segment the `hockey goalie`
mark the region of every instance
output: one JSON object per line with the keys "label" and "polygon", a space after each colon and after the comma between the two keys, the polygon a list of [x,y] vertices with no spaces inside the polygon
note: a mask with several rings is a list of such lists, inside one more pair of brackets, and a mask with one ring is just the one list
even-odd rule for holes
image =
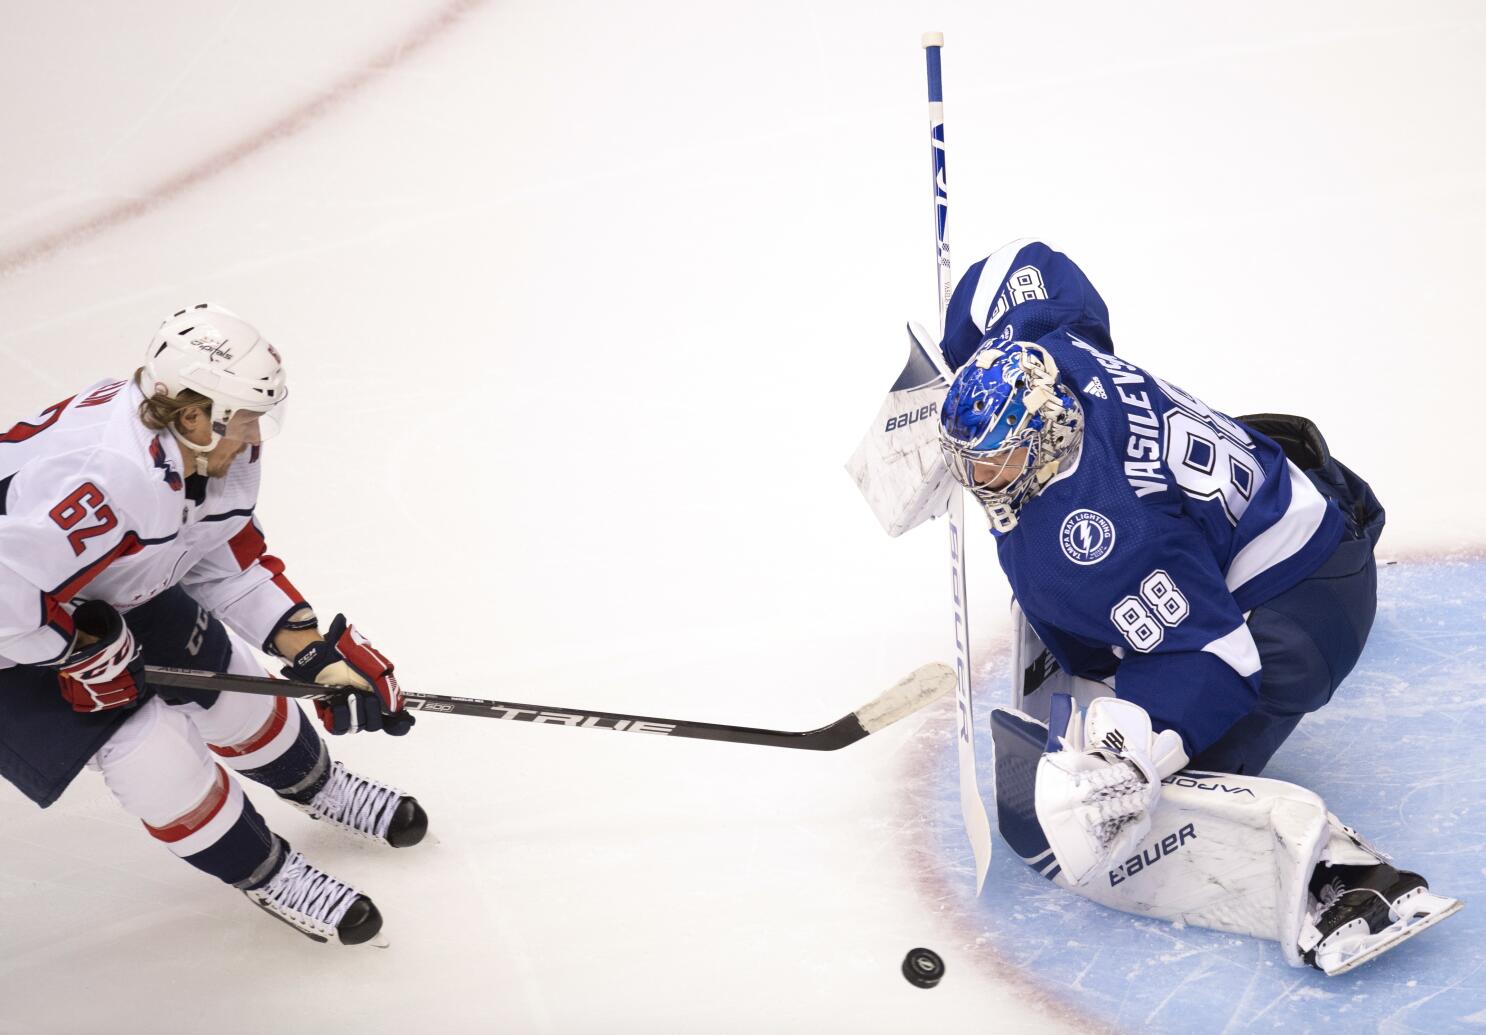
{"label": "hockey goalie", "polygon": [[970,267],[951,295],[940,346],[916,343],[944,366],[943,377],[906,377],[896,386],[940,399],[936,421],[877,423],[849,466],[881,521],[894,535],[931,516],[947,485],[967,488],[987,514],[1001,567],[1013,590],[1018,624],[1013,707],[993,713],[997,816],[1003,838],[1031,867],[1063,888],[1123,911],[1275,940],[1289,963],[1339,975],[1455,913],[1463,903],[1433,892],[1420,874],[1396,867],[1306,788],[1258,776],[1304,715],[1325,705],[1362,653],[1376,610],[1375,550],[1385,513],[1367,483],[1334,457],[1312,421],[1279,413],[1231,417],[1115,352],[1105,303],[1077,265],[1040,241],[1020,239]]}

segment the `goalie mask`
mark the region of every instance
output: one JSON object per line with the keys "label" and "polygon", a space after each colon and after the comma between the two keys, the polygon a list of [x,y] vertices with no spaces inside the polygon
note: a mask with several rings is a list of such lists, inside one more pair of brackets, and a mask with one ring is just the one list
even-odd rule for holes
{"label": "goalie mask", "polygon": [[253,326],[225,308],[209,303],[202,303],[180,311],[165,320],[150,343],[145,360],[146,391],[173,396],[188,388],[210,399],[211,442],[205,446],[181,441],[198,453],[212,449],[224,438],[257,444],[281,431],[287,408],[286,376],[278,352]]}
{"label": "goalie mask", "polygon": [[953,379],[940,413],[940,443],[949,471],[959,483],[969,489],[982,504],[994,530],[1003,534],[1015,528],[1017,511],[1056,474],[1062,462],[1078,453],[1083,424],[1082,409],[1073,394],[1058,382],[1058,366],[1047,350],[1033,343],[993,341],[982,345]]}

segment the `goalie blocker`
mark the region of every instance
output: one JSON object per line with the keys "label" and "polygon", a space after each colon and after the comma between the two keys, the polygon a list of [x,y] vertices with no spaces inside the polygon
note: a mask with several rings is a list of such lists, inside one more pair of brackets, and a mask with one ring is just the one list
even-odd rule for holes
{"label": "goalie blocker", "polygon": [[[1337,975],[1356,967],[1458,911],[1464,903],[1432,893],[1421,876],[1392,867],[1384,856],[1329,812],[1319,795],[1294,784],[1251,776],[1174,770],[1184,756],[1171,754],[1140,720],[1124,711],[1139,707],[1107,697],[1092,705],[1084,722],[1061,694],[1050,711],[1053,728],[1015,709],[996,708],[992,716],[998,825],[1007,844],[1044,877],[1086,898],[1125,912],[1278,941],[1287,963]],[[1161,778],[1158,794],[1144,783],[1152,774]]]}
{"label": "goalie blocker", "polygon": [[939,412],[949,383],[938,346],[920,324],[909,323],[909,358],[848,463],[845,467],[887,534],[894,537],[944,512],[957,486],[946,468],[939,442]]}

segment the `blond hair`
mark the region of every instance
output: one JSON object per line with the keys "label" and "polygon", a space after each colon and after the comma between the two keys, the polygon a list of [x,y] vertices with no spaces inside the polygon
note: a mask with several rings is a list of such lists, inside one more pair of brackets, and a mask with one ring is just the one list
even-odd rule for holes
{"label": "blond hair", "polygon": [[153,393],[145,389],[143,381],[144,368],[140,367],[135,371],[134,380],[146,396],[138,408],[139,418],[148,429],[158,431],[173,427],[179,428],[178,421],[184,411],[193,406],[199,407],[209,416],[212,408],[212,400],[206,396],[189,389],[185,389],[173,396],[158,392]]}

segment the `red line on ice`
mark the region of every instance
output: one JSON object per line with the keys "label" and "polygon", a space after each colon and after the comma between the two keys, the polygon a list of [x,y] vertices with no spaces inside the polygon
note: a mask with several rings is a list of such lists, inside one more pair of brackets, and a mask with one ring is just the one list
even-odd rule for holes
{"label": "red line on ice", "polygon": [[121,225],[144,216],[278,142],[296,135],[383,75],[397,68],[444,34],[486,0],[456,0],[410,30],[405,36],[298,106],[261,129],[183,169],[128,200],[0,254],[0,280]]}

